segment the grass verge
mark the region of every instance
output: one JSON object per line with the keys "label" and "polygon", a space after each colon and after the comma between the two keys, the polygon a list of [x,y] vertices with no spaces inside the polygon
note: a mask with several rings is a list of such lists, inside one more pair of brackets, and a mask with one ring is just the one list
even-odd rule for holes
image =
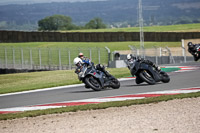
{"label": "grass verge", "polygon": [[[74,72],[74,70],[59,70],[55,71],[48,71],[38,72],[22,73],[10,74],[6,74],[0,75],[0,94],[10,93],[15,92],[25,91],[38,89],[45,88],[60,86],[67,85],[75,84],[79,84],[81,83],[78,79],[77,75]],[[117,78],[121,78],[130,76],[130,73],[128,69],[126,68],[110,68],[108,69],[107,69],[111,74]]]}
{"label": "grass verge", "polygon": [[[128,42],[34,42],[16,43],[0,43],[0,47],[12,47],[29,48],[62,48],[60,49],[67,48],[75,48],[79,49],[90,48],[94,48],[98,47],[99,48],[103,48],[108,47],[111,51],[111,52],[115,51],[124,50],[130,50],[129,45],[134,45],[134,46],[139,48],[140,46],[140,42],[135,42],[132,41]],[[181,46],[181,42],[144,42],[145,48],[152,48],[153,46],[162,47],[167,47],[165,46],[172,47],[179,47]]]}
{"label": "grass verge", "polygon": [[191,98],[195,98],[200,97],[200,92],[198,92],[196,93],[181,94],[175,95],[168,95],[156,97],[141,99],[135,100],[119,101],[102,103],[96,104],[92,104],[76,106],[65,107],[61,108],[53,109],[40,110],[23,112],[19,113],[9,114],[0,114],[0,120],[4,120],[20,118],[27,117],[33,117],[50,114],[55,114],[67,112],[73,112],[89,110],[105,109],[111,107],[119,107],[135,105],[143,104],[156,103],[163,101],[167,101],[175,99]]}
{"label": "grass verge", "polygon": [[[200,23],[197,23],[193,24],[183,24],[175,25],[159,26],[148,26],[144,27],[144,32],[199,32],[200,30]],[[131,27],[129,28],[123,28],[107,29],[95,29],[87,30],[89,29],[85,30],[79,30],[69,31],[72,32],[138,32],[140,31],[139,27]]]}
{"label": "grass verge", "polygon": [[[59,70],[55,71],[48,71],[36,72],[22,73],[8,74],[4,74],[0,75],[0,94],[3,94],[17,92],[33,90],[39,89],[46,88],[61,86],[67,85],[78,84],[82,83],[82,82],[78,80],[77,74],[74,73],[74,70]],[[131,75],[129,70],[127,69],[129,68],[109,68],[105,69],[108,70],[114,77],[119,78],[123,78],[128,77]],[[176,71],[180,69],[181,68],[160,68],[164,71],[167,72]]]}

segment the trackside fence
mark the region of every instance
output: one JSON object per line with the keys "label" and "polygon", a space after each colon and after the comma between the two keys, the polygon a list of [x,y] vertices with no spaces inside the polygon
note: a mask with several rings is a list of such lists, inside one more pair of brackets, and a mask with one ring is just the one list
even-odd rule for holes
{"label": "trackside fence", "polygon": [[96,64],[100,63],[101,64],[108,65],[109,53],[108,49],[104,48],[34,48],[22,47],[24,48],[16,47],[0,47],[0,68],[4,69],[18,69],[39,70],[61,70],[72,69],[76,66],[73,63],[74,58],[77,57],[80,52],[84,53],[84,57],[85,56],[89,58]]}
{"label": "trackside fence", "polygon": [[122,60],[126,60],[126,55],[130,53],[134,55],[136,57],[140,57],[146,59],[148,59],[152,61],[157,64],[170,64],[181,63],[185,63],[189,61],[194,61],[193,56],[189,53],[185,47],[171,47],[173,48],[167,47],[158,47],[154,46],[151,48],[138,48],[133,45],[129,45],[130,51],[128,51],[125,53],[124,54],[121,50],[121,58]]}

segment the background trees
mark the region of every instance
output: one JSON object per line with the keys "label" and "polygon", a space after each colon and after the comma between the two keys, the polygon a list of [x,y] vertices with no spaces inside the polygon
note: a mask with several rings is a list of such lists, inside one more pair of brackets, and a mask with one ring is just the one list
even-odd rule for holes
{"label": "background trees", "polygon": [[101,18],[95,18],[91,20],[85,25],[85,29],[102,29],[106,28],[106,26],[103,22]]}
{"label": "background trees", "polygon": [[61,30],[68,30],[85,29],[99,29],[106,28],[106,26],[103,22],[101,18],[95,18],[91,20],[84,26],[77,26],[72,23],[72,21],[71,17],[62,15],[52,15],[54,16],[49,16],[44,18],[44,19],[39,20],[38,23],[39,29],[37,30],[42,30],[46,31],[46,30],[50,31]]}
{"label": "background trees", "polygon": [[75,28],[76,27],[73,23],[72,25],[72,21],[71,17],[62,15],[55,15],[46,17],[45,18],[38,21],[39,30],[50,30],[48,31],[55,30],[70,30]]}

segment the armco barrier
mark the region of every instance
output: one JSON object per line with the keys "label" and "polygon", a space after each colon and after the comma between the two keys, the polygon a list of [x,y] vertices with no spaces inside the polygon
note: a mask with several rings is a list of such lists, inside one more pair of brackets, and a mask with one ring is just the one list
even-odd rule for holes
{"label": "armco barrier", "polygon": [[[31,32],[19,31],[0,31],[0,42],[67,42],[108,42],[129,41],[139,41],[140,39],[140,33],[138,32],[43,32],[35,31]],[[145,41],[164,42],[178,42],[182,40],[180,39],[195,39],[200,38],[200,32],[144,32],[144,37]]]}

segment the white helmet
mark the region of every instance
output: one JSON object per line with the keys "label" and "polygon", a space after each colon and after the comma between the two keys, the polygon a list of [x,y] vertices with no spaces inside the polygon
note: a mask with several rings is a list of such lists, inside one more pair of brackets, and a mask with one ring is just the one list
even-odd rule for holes
{"label": "white helmet", "polygon": [[132,54],[128,54],[127,57],[128,61],[129,60],[132,58]]}
{"label": "white helmet", "polygon": [[81,59],[78,57],[77,56],[74,60],[74,64],[76,65],[81,64],[83,63]]}

